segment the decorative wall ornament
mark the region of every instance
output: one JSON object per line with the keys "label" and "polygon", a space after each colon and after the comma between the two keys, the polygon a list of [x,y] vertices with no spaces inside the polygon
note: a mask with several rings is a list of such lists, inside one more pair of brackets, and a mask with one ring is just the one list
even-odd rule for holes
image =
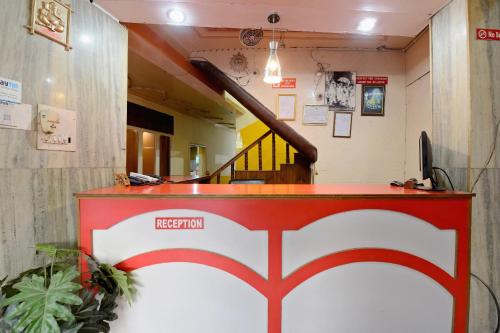
{"label": "decorative wall ornament", "polygon": [[261,29],[250,29],[246,28],[248,29],[242,29],[240,32],[240,42],[244,45],[249,47],[253,47],[255,46],[262,40],[263,36],[263,30]]}
{"label": "decorative wall ornament", "polygon": [[69,51],[71,49],[70,40],[70,30],[72,9],[69,4],[65,4],[57,0],[32,0],[32,9],[31,13],[30,24],[27,28],[31,34],[39,34],[66,47],[64,48]]}
{"label": "decorative wall ornament", "polygon": [[230,66],[233,71],[237,73],[247,73],[248,71],[248,63],[247,59],[245,55],[239,52],[238,53],[232,56],[230,60]]}

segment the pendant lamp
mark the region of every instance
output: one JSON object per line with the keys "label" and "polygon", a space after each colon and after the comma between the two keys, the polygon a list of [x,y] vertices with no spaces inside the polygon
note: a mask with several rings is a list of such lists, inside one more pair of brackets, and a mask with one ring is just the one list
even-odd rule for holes
{"label": "pendant lamp", "polygon": [[270,84],[275,84],[280,83],[282,79],[280,62],[277,54],[278,46],[278,42],[274,38],[274,24],[278,22],[281,19],[277,13],[272,13],[274,14],[269,15],[268,20],[273,26],[273,31],[272,40],[269,44],[270,54],[266,64],[264,78],[264,82]]}

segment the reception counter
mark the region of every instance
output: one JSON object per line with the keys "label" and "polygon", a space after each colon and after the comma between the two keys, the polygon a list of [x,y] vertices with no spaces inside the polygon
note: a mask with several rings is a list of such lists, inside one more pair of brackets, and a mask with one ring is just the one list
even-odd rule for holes
{"label": "reception counter", "polygon": [[118,320],[112,324],[112,332],[239,333],[317,333],[342,332],[399,333],[446,332],[465,333],[467,329],[469,287],[471,194],[454,192],[426,192],[379,185],[222,185],[179,184],[147,187],[117,187],[94,190],[77,194],[80,228],[80,244],[83,250],[94,255],[97,259],[131,272],[137,282],[137,295],[132,305],[121,304]]}

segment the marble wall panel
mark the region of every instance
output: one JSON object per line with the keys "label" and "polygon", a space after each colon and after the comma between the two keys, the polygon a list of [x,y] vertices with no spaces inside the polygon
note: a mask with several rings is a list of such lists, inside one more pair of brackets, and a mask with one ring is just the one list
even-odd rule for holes
{"label": "marble wall panel", "polygon": [[[476,39],[476,28],[500,28],[500,1],[494,0],[470,0],[469,9],[470,31],[469,29],[471,76],[472,118],[472,137],[471,164],[473,168],[479,168],[484,166],[489,158],[493,147],[495,135],[500,119],[500,43],[496,41],[485,41]],[[500,168],[500,135],[496,136],[497,152],[487,167],[494,168]]]}
{"label": "marble wall panel", "polygon": [[61,46],[41,36],[29,34],[25,26],[28,22],[31,0],[0,0],[0,46],[0,76],[23,82],[23,102],[31,105],[44,104],[74,110],[77,114],[77,131],[78,147],[76,152],[42,151],[36,149],[35,118],[31,131],[0,129],[0,176],[3,181],[0,187],[0,277],[7,274],[13,275],[42,261],[34,255],[34,244],[42,242],[52,242],[75,246],[77,238],[74,193],[92,188],[108,186],[114,183],[113,174],[118,171],[123,172],[125,168],[125,142],[127,86],[127,32],[125,28],[94,6],[87,0],[71,0],[74,13],[72,20],[72,50],[68,52]]}
{"label": "marble wall panel", "polygon": [[[496,127],[500,118],[500,44],[496,42],[476,40],[476,28],[487,27],[494,28],[500,26],[500,3],[496,0],[454,0],[432,19],[432,36],[433,126],[434,148],[438,165],[450,171],[450,175],[456,184],[456,188],[463,190],[470,189],[477,194],[473,201],[472,226],[471,270],[483,279],[500,295],[500,153],[500,138],[497,138],[497,147],[491,162],[479,178],[481,171],[492,151]],[[471,288],[469,332],[492,332],[497,320],[492,300],[484,286],[472,278]]]}
{"label": "marble wall panel", "polygon": [[0,188],[0,261],[0,277],[7,275],[14,275],[27,268],[42,262],[43,258],[37,258],[34,254],[35,244],[47,242],[59,244],[63,246],[75,246],[77,242],[78,228],[76,224],[76,214],[74,193],[93,188],[109,186],[115,172],[124,172],[123,168],[43,168],[41,169],[0,169],[0,176],[7,181]]}
{"label": "marble wall panel", "polygon": [[463,168],[468,167],[469,144],[470,112],[468,50],[467,44],[468,40],[467,27],[467,0],[454,0],[434,16],[431,23],[431,60],[433,112],[433,151],[435,164],[442,167]]}
{"label": "marble wall panel", "polygon": [[0,0],[0,23],[2,30],[0,37],[0,76],[17,80],[23,82],[23,102],[34,105],[45,104],[77,111],[77,127],[78,151],[74,153],[35,150],[35,133],[0,129],[0,154],[7,157],[0,160],[0,168],[33,168],[46,167],[53,168],[76,167],[120,167],[124,165],[125,153],[126,100],[127,80],[127,33],[125,28],[85,0],[73,0],[74,14],[72,18],[71,34],[73,49],[68,53],[63,47],[41,36],[28,34],[25,26],[28,21],[31,0]]}
{"label": "marble wall panel", "polygon": [[[473,200],[472,229],[472,238],[471,236],[472,247],[471,270],[489,284],[498,296],[500,293],[500,175],[500,168],[495,169],[488,169],[483,172],[474,190],[477,195]],[[493,301],[483,285],[479,284],[476,280],[471,282],[471,290],[470,332],[493,332],[497,320]],[[480,173],[481,169],[473,169],[471,176],[475,179]]]}

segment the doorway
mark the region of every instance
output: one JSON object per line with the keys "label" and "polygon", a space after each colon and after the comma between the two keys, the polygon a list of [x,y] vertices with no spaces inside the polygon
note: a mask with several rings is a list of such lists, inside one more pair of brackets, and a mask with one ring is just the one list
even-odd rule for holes
{"label": "doorway", "polygon": [[147,130],[140,128],[129,126],[127,129],[127,160],[126,165],[127,173],[134,172],[151,175],[168,176],[170,175],[170,137],[162,133]]}
{"label": "doorway", "polygon": [[206,158],[206,146],[197,144],[189,144],[190,155],[189,153],[190,159],[190,176],[203,176],[207,173]]}

